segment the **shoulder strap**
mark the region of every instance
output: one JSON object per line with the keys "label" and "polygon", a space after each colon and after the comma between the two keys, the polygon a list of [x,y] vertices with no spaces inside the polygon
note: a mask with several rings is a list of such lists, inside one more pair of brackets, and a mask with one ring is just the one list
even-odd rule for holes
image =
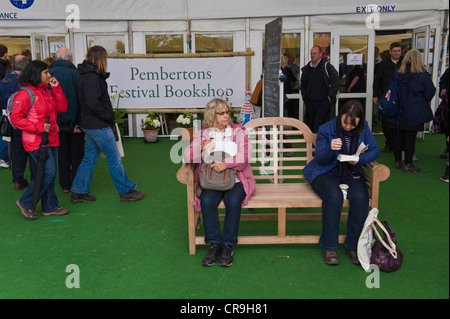
{"label": "shoulder strap", "polygon": [[25,87],[20,88],[26,90],[28,93],[30,97],[30,109],[32,108],[35,102],[35,94],[32,89],[28,86],[23,86]]}
{"label": "shoulder strap", "polygon": [[329,75],[327,67],[329,63],[327,60],[324,65],[325,72],[328,79],[329,79]]}
{"label": "shoulder strap", "polygon": [[28,92],[30,99],[30,108],[27,113],[26,118],[27,118],[29,113],[31,109],[34,105],[35,101],[35,94],[31,88],[27,86],[25,86],[21,88],[25,90]]}
{"label": "shoulder strap", "polygon": [[[382,244],[390,253],[393,257],[395,259],[397,259],[397,256],[396,245],[391,238],[391,237],[384,225],[377,219],[379,218],[374,218],[374,221],[371,226],[373,231],[378,239]],[[386,236],[388,243],[386,243],[382,237],[380,235],[375,224],[379,224],[378,225]]]}

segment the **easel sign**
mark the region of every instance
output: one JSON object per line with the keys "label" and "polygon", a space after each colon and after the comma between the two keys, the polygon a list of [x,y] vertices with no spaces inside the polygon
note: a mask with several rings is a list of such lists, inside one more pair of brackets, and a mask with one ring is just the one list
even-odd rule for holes
{"label": "easel sign", "polygon": [[281,17],[265,25],[265,47],[263,69],[263,117],[276,117],[280,116],[280,102],[279,79],[281,64],[281,46],[282,24],[282,17]]}

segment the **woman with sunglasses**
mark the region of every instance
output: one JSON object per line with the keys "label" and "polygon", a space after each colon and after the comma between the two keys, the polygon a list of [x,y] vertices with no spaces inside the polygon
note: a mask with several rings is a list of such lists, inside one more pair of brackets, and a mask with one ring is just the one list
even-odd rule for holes
{"label": "woman with sunglasses", "polygon": [[[250,164],[252,148],[244,127],[238,124],[234,124],[230,116],[230,108],[226,101],[217,98],[210,101],[207,105],[204,112],[203,129],[195,133],[192,143],[184,152],[183,161],[187,163],[198,163],[194,177],[194,205],[197,211],[201,211],[205,230],[205,242],[211,245],[202,263],[205,266],[213,266],[218,258],[220,266],[227,267],[231,266],[233,261],[233,246],[237,245],[238,231],[240,219],[241,209],[255,193],[256,185]],[[237,173],[235,187],[226,191],[209,190],[203,189],[200,195],[200,188],[199,184],[201,165],[205,161],[214,161],[212,168],[219,173],[229,169],[234,169]],[[221,233],[217,207],[223,199],[226,209],[224,225]],[[218,159],[213,155],[216,150],[229,157]]]}

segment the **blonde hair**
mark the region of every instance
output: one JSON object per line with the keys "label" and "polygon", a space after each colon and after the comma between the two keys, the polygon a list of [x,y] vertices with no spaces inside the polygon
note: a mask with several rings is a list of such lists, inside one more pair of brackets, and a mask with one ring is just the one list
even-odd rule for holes
{"label": "blonde hair", "polygon": [[399,69],[399,73],[401,74],[408,73],[420,73],[427,72],[427,69],[423,62],[422,54],[418,50],[414,49],[410,49],[406,54]]}
{"label": "blonde hair", "polygon": [[[216,120],[216,113],[222,111],[231,111],[229,106],[227,102],[222,99],[216,98],[212,100],[206,105],[204,112],[203,121],[203,125],[201,125],[205,128],[215,127],[216,123],[215,118]],[[232,124],[232,120],[230,116],[228,125]]]}

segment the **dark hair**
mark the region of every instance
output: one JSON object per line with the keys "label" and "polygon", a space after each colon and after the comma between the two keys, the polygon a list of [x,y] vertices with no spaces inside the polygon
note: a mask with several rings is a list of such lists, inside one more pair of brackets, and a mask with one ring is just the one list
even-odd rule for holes
{"label": "dark hair", "polygon": [[8,49],[5,45],[1,44],[0,45],[0,58],[4,56],[8,51]]}
{"label": "dark hair", "polygon": [[401,44],[398,42],[393,42],[390,46],[390,50],[394,49],[392,48],[400,47],[401,49]]}
{"label": "dark hair", "polygon": [[41,72],[49,68],[47,64],[45,62],[38,60],[34,60],[30,62],[29,62],[25,68],[25,69],[19,78],[19,84],[22,86],[26,84],[30,84],[34,86],[36,86],[41,83]]}
{"label": "dark hair", "polygon": [[[363,107],[361,103],[357,100],[350,100],[344,104],[339,110],[337,118],[337,124],[341,126],[341,120],[344,116],[344,118],[349,118],[351,126],[355,126],[356,134],[361,134],[364,129],[365,125],[365,116]],[[356,118],[360,119],[358,124],[356,126]]]}

